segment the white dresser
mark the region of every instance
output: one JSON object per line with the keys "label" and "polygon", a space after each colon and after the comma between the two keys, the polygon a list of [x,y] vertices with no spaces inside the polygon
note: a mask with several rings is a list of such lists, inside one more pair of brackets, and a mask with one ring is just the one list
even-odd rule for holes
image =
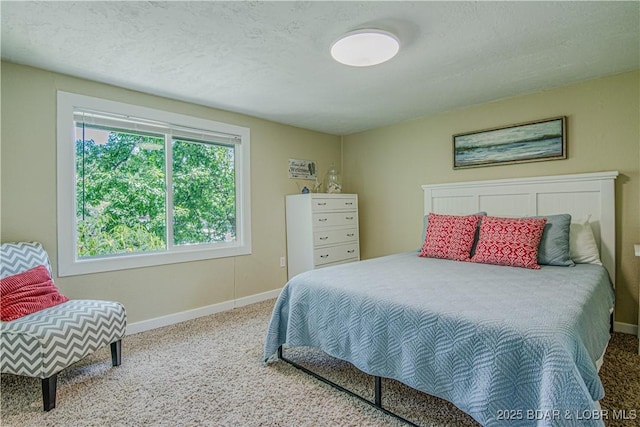
{"label": "white dresser", "polygon": [[286,221],[287,241],[288,275],[289,279],[302,272],[316,268],[359,260],[358,201],[356,194],[330,194],[312,193],[286,196]]}

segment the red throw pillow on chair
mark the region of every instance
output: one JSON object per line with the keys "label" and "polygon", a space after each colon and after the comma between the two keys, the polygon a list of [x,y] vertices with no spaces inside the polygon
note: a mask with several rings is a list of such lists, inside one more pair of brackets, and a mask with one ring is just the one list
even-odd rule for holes
{"label": "red throw pillow on chair", "polygon": [[60,294],[57,288],[53,282],[48,269],[44,265],[40,265],[31,269],[15,275],[4,278],[0,280],[0,319],[3,321],[10,321],[41,310],[60,304],[69,300],[66,296]]}

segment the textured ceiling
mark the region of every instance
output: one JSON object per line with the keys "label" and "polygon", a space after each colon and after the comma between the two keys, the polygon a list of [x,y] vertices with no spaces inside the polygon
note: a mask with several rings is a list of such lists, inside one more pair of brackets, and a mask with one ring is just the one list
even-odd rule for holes
{"label": "textured ceiling", "polygon": [[[348,134],[448,110],[640,68],[640,2],[575,2],[205,2],[1,2],[1,53],[3,59],[141,91],[259,117],[278,122],[334,134]],[[401,41],[401,52],[390,62],[369,68],[353,68],[334,62],[329,55],[330,44],[344,33],[369,26],[394,32]]]}

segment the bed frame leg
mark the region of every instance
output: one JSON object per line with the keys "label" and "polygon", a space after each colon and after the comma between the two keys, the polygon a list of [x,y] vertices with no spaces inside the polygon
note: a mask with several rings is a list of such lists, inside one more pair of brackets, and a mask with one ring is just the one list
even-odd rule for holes
{"label": "bed frame leg", "polygon": [[276,352],[279,359],[287,363],[309,375],[333,387],[338,390],[356,398],[388,415],[393,417],[405,423],[410,426],[418,427],[417,425],[406,419],[382,407],[381,396],[382,394],[381,389],[382,377],[378,376],[374,376],[375,381],[374,396],[374,402],[371,401],[347,389],[312,371],[283,356],[283,349],[281,345]]}
{"label": "bed frame leg", "polygon": [[614,315],[612,312],[610,315],[610,326],[609,333],[613,333],[614,332],[613,328],[614,324]]}

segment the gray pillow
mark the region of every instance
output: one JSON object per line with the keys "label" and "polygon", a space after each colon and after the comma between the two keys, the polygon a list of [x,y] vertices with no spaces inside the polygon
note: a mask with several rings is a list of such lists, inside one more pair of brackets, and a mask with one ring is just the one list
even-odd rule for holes
{"label": "gray pillow", "polygon": [[571,215],[567,214],[559,214],[555,215],[539,216],[533,218],[547,218],[547,222],[545,225],[541,239],[538,252],[538,264],[542,265],[565,266],[574,266],[575,264],[571,258],[569,240],[570,233]]}

